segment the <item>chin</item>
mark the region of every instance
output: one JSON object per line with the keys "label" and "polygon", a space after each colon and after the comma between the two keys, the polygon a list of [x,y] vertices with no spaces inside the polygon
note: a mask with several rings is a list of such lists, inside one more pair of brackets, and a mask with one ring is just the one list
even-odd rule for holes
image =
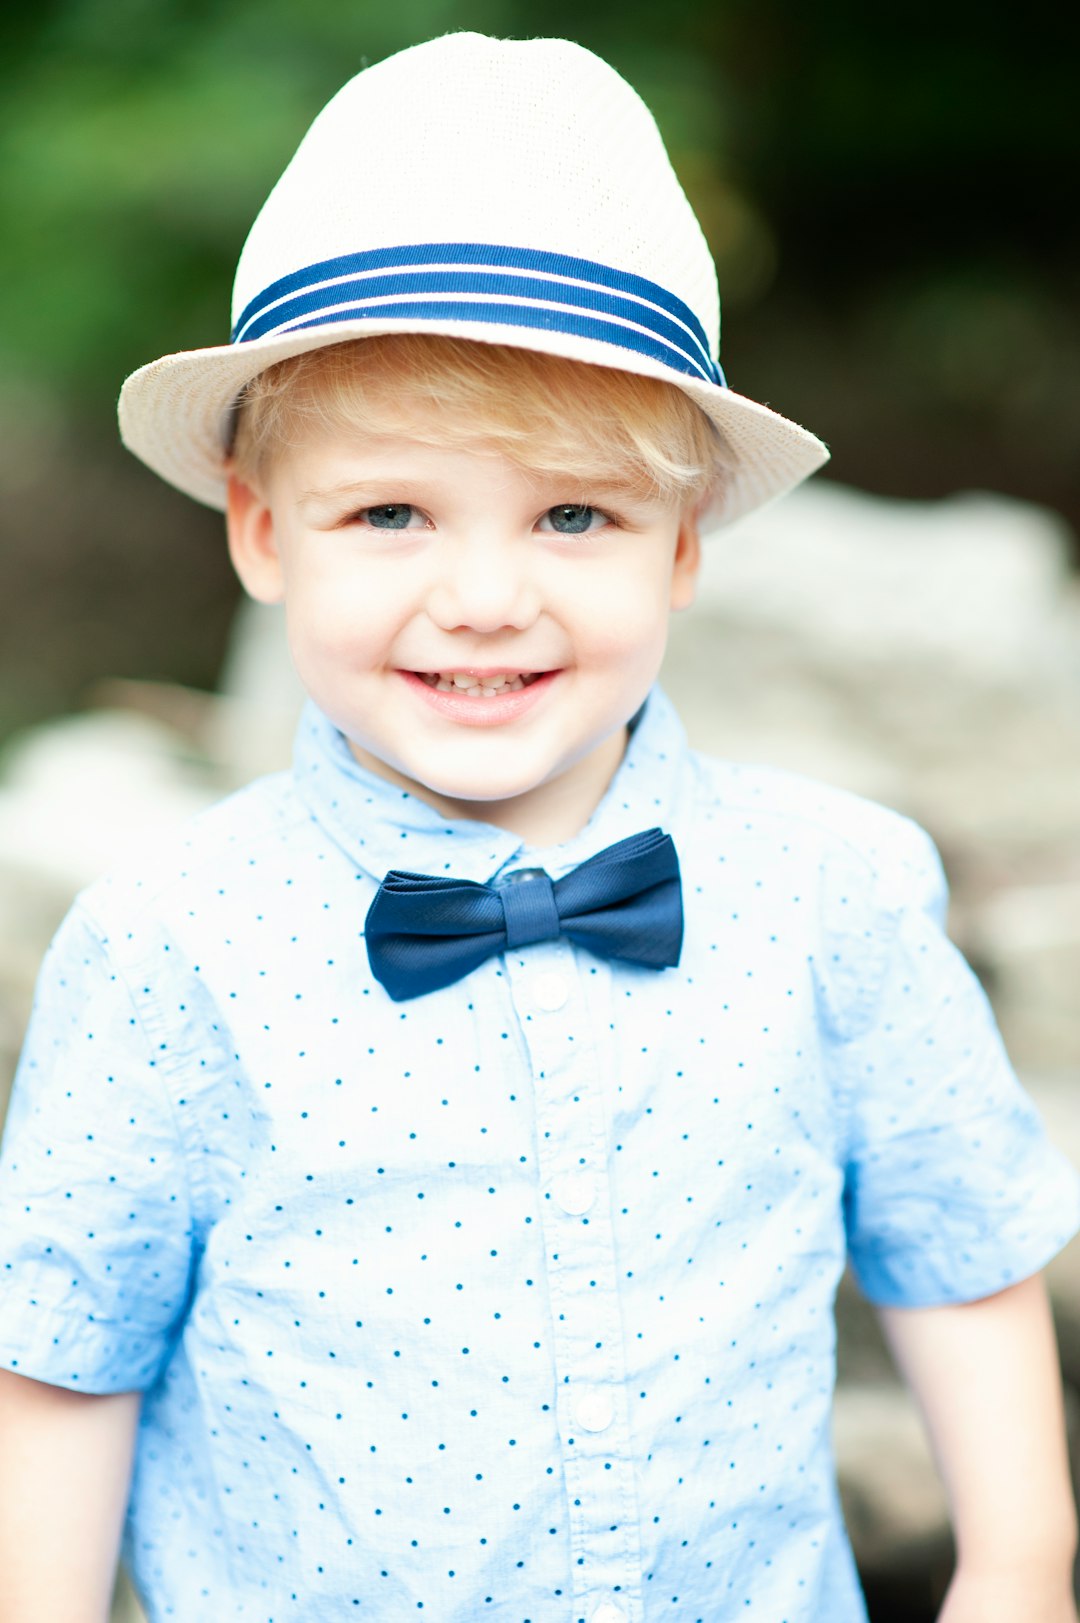
{"label": "chin", "polygon": [[466,782],[450,779],[443,781],[424,783],[429,792],[444,799],[473,806],[481,816],[485,805],[493,806],[521,798],[538,788],[539,784],[532,781],[512,780],[508,781],[488,780],[479,785],[474,779]]}

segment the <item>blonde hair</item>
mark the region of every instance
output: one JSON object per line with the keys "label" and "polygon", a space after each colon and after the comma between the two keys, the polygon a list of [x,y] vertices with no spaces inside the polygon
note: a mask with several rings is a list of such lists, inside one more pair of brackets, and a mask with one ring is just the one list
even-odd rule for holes
{"label": "blonde hair", "polygon": [[[430,444],[467,448],[482,441],[529,470],[587,480],[601,477],[636,494],[686,504],[717,488],[733,458],[720,432],[682,389],[661,380],[519,348],[429,334],[395,333],[323,347],[274,364],[249,383],[238,403],[231,456],[235,473],[257,485],[275,456],[326,429],[362,435],[401,433]],[[418,424],[416,405],[424,407]]]}

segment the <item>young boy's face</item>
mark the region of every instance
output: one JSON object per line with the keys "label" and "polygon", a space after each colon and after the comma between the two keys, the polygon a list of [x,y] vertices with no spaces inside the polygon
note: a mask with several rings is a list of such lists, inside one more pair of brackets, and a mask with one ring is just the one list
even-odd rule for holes
{"label": "young boy's face", "polygon": [[628,721],[654,682],[664,652],[669,611],[690,604],[699,564],[699,544],[693,512],[578,478],[533,474],[491,449],[432,446],[401,432],[374,439],[329,432],[277,457],[258,493],[235,479],[230,483],[229,526],[233,560],[248,591],[262,602],[284,601],[293,660],[307,692],[344,734],[359,762],[418,794],[447,815],[479,818],[513,830],[535,845],[567,839],[587,822],[622,757]]}

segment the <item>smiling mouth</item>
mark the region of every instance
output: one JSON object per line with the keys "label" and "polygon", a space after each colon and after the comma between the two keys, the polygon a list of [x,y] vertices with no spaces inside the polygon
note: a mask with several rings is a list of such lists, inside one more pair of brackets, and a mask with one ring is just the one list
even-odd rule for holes
{"label": "smiling mouth", "polygon": [[473,699],[494,698],[502,694],[520,691],[534,682],[547,672],[521,672],[479,676],[466,672],[427,672],[419,671],[415,673],[428,687],[446,692],[456,692]]}

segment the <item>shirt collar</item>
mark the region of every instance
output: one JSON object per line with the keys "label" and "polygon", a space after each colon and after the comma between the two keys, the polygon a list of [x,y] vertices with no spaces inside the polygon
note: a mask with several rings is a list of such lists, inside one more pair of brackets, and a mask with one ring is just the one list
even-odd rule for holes
{"label": "shirt collar", "polygon": [[616,841],[656,825],[667,831],[674,816],[686,750],[685,732],[667,696],[657,686],[652,689],[633,726],[627,750],[603,798],[585,827],[569,840],[553,847],[531,848],[516,834],[473,819],[448,819],[417,796],[372,773],[355,760],[341,731],[309,700],[302,713],[295,740],[293,773],[299,795],[316,821],[353,862],[379,882],[393,869],[488,882],[502,871],[520,866],[540,867],[557,879],[588,857]]}

